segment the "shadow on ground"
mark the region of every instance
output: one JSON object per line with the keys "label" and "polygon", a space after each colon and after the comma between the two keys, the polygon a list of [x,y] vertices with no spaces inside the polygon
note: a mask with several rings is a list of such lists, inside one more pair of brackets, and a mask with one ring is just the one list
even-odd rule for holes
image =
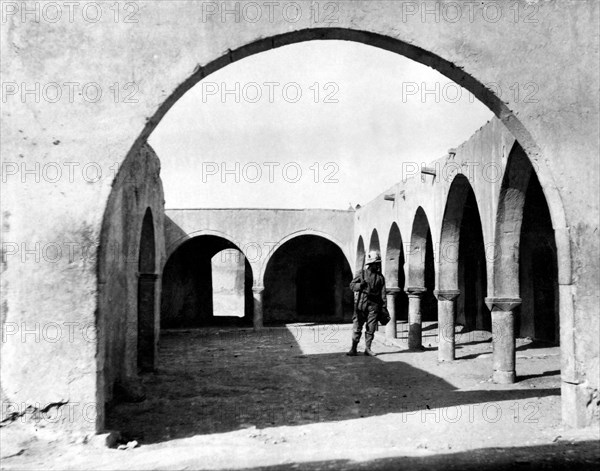
{"label": "shadow on ground", "polygon": [[107,428],[119,430],[128,438],[147,444],[204,434],[222,433],[252,426],[259,428],[335,421],[486,402],[515,400],[561,394],[557,383],[546,383],[547,388],[489,390],[485,385],[479,390],[458,390],[445,380],[402,361],[402,352],[396,360],[390,355],[380,358],[345,356],[346,336],[320,335],[319,328],[290,330],[283,328],[255,332],[243,329],[171,331],[162,334],[157,372],[143,377],[147,400],[137,404],[125,403],[114,405],[107,415]]}
{"label": "shadow on ground", "polygon": [[312,470],[395,470],[428,471],[433,469],[479,471],[522,470],[537,470],[544,469],[551,470],[597,470],[600,463],[600,444],[595,441],[574,442],[576,443],[560,442],[555,444],[525,447],[495,448],[485,448],[456,453],[439,454],[421,457],[405,456],[360,462],[348,460],[337,460],[288,464],[268,467],[246,468],[255,471],[281,471],[289,469]]}

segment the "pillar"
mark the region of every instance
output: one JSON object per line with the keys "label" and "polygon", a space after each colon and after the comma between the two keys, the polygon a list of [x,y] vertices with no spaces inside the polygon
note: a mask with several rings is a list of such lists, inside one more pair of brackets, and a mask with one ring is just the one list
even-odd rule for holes
{"label": "pillar", "polygon": [[516,375],[515,365],[516,361],[515,346],[515,320],[514,309],[521,304],[521,299],[516,297],[512,298],[488,297],[484,300],[491,312],[492,322],[493,366],[493,381],[502,384],[506,384],[515,383]]}
{"label": "pillar", "polygon": [[408,345],[409,349],[418,349],[422,348],[422,323],[421,302],[423,295],[426,291],[426,287],[409,287],[407,290],[409,302],[408,323],[409,323],[408,338]]}
{"label": "pillar", "polygon": [[455,358],[455,329],[456,307],[456,298],[460,295],[460,290],[435,290],[434,294],[438,300],[438,361],[453,361]]}
{"label": "pillar", "polygon": [[343,321],[344,317],[343,302],[343,296],[345,287],[343,282],[342,273],[343,267],[339,259],[336,259],[334,277],[334,301],[335,305],[334,308],[335,318]]}
{"label": "pillar", "polygon": [[397,334],[396,315],[396,298],[399,292],[400,292],[400,288],[396,287],[386,289],[387,304],[387,308],[390,316],[390,320],[386,327],[386,337],[389,338],[395,339]]}
{"label": "pillar", "polygon": [[253,325],[255,330],[259,330],[263,328],[263,300],[264,286],[253,286],[252,290],[253,292]]}

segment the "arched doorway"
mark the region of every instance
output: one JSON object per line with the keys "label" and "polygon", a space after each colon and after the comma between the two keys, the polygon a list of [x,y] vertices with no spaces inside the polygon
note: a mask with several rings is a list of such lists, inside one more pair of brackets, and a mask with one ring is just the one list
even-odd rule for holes
{"label": "arched doorway", "polygon": [[494,268],[494,296],[521,300],[520,307],[515,307],[515,334],[521,337],[527,337],[555,344],[559,344],[559,303],[557,250],[554,231],[547,202],[536,174],[522,147],[516,142],[510,152],[500,194],[496,226],[496,238],[497,250]]}
{"label": "arched doorway", "polygon": [[289,240],[275,250],[266,265],[264,279],[264,323],[301,322],[337,322],[348,320],[352,314],[352,295],[347,288],[352,276],[350,266],[342,250],[334,243],[324,237],[313,235],[300,235]]}
{"label": "arched doorway", "polygon": [[494,351],[494,381],[501,383],[513,383],[516,379],[516,355],[515,332],[554,343],[558,341],[558,272],[556,243],[547,203],[536,175],[521,146],[516,141],[509,156],[499,197],[499,203],[496,219],[496,248],[493,277],[494,283],[493,295],[485,300],[492,311]]}
{"label": "arched doorway", "polygon": [[394,297],[394,307],[397,320],[406,320],[408,312],[408,299],[405,292],[405,271],[404,273],[405,258],[401,234],[398,225],[394,222],[391,226],[389,231],[388,240],[385,256],[384,273],[388,292],[395,292]]}
{"label": "arched doorway", "polygon": [[490,323],[488,310],[485,304],[486,285],[485,264],[485,256],[480,218],[473,190],[467,178],[459,173],[453,180],[448,193],[444,213],[440,238],[438,287],[439,347],[440,360],[454,360],[454,344],[455,326],[457,322],[462,324],[468,329],[476,328],[478,321],[482,326]]}
{"label": "arched doorway", "polygon": [[156,351],[156,282],[157,278],[156,269],[156,254],[153,216],[149,207],[143,218],[139,248],[138,271],[137,324],[137,359],[138,371],[145,372],[152,371],[155,365]]}
{"label": "arched doorway", "polygon": [[[300,22],[295,29],[291,24],[275,25],[268,31],[257,30],[238,36],[227,31],[228,38],[217,38],[227,46],[216,47],[216,51],[201,49],[198,54],[199,59],[190,61],[198,51],[178,55],[178,60],[171,69],[187,74],[189,70],[194,69],[194,73],[188,77],[177,77],[169,82],[166,92],[172,94],[157,108],[160,100],[152,98],[143,117],[145,124],[142,133],[136,136],[130,154],[136,155],[138,145],[143,145],[149,135],[172,105],[191,87],[202,78],[236,60],[276,47],[296,42],[314,39],[340,39],[365,43],[404,55],[438,70],[471,92],[491,109],[522,142],[529,155],[539,157],[539,162],[543,162],[543,156],[528,130],[522,123],[537,119],[542,113],[516,113],[517,105],[509,100],[505,103],[492,91],[484,85],[486,78],[480,67],[482,63],[476,55],[461,52],[455,53],[445,40],[437,47],[435,43],[418,38],[441,37],[452,38],[452,34],[421,34],[412,27],[404,29],[409,33],[401,32],[387,24],[379,24],[364,13],[360,6],[348,6],[351,10],[343,22],[353,28],[328,28],[306,27],[306,23]],[[553,183],[551,175],[546,167],[540,174],[540,180],[550,204],[550,209],[556,232],[561,287],[572,290],[570,244],[566,219],[557,186]],[[568,358],[569,378],[573,380],[569,387],[579,379],[576,363],[575,346],[574,341],[564,342],[564,357]],[[565,330],[574,331],[574,303],[564,295],[560,312],[566,311],[561,317]],[[508,83],[513,69],[502,74],[502,80]],[[105,358],[101,355],[98,359],[99,370]],[[387,15],[381,15],[382,21],[389,23]],[[154,89],[160,91],[161,85],[154,84]],[[170,89],[171,83],[175,84],[174,90]],[[156,113],[149,117],[154,108]],[[472,61],[466,56],[473,56]]]}
{"label": "arched doorway", "polygon": [[435,282],[435,267],[432,237],[428,219],[424,210],[419,205],[413,219],[408,259],[408,280],[407,287],[409,308],[409,348],[417,349],[422,347],[422,322],[437,322],[437,301],[434,296]]}
{"label": "arched doorway", "polygon": [[161,304],[161,328],[179,328],[200,327],[214,325],[250,325],[252,321],[253,309],[252,287],[253,279],[252,270],[246,258],[236,245],[224,238],[212,235],[200,235],[184,242],[171,254],[164,268]]}
{"label": "arched doorway", "polygon": [[[342,28],[312,28],[273,35],[265,35],[256,41],[249,41],[236,49],[229,50],[225,55],[217,57],[201,66],[185,82],[179,81],[180,85],[157,110],[137,139],[131,152],[135,152],[137,146],[144,142],[160,120],[173,104],[198,81],[235,60],[276,47],[297,42],[315,39],[341,39],[361,42],[398,53],[434,68],[466,88],[491,109],[506,125],[513,134],[522,141],[529,156],[541,157],[541,152],[529,132],[521,122],[520,118],[510,108],[510,104],[505,103],[479,80],[466,72],[464,68],[460,67],[428,51],[437,49],[427,47],[421,48],[395,37],[378,34],[368,31],[355,30]],[[558,257],[561,262],[558,268],[564,280],[570,280],[571,259],[569,250],[570,244],[564,211],[558,190],[548,169],[544,167],[540,173],[540,179],[550,205],[550,211],[556,228]],[[573,303],[569,301],[561,304],[561,310],[568,311],[561,318],[569,330],[574,328]],[[568,365],[575,365],[575,353],[574,342],[570,342],[564,349],[564,356],[569,359]],[[576,373],[573,366],[568,377],[574,377]],[[445,297],[452,295],[446,290]]]}

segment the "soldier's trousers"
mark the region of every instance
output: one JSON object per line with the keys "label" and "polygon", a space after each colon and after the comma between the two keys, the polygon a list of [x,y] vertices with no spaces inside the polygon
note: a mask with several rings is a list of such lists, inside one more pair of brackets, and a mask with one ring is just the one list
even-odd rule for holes
{"label": "soldier's trousers", "polygon": [[365,333],[365,339],[368,346],[370,346],[373,339],[377,324],[377,319],[378,315],[377,310],[373,307],[368,307],[368,311],[364,311],[356,309],[353,316],[353,330],[352,341],[358,343],[362,333],[363,325],[366,324]]}

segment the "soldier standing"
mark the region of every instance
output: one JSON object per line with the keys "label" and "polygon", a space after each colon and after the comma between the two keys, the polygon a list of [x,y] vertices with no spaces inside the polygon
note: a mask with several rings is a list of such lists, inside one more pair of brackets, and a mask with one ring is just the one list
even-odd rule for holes
{"label": "soldier standing", "polygon": [[369,251],[366,262],[366,268],[358,272],[350,284],[350,289],[355,292],[355,307],[353,319],[352,348],[346,355],[351,356],[357,356],[357,348],[362,332],[363,326],[366,322],[365,337],[366,348],[364,354],[370,356],[376,356],[371,347],[376,327],[379,313],[386,308],[386,296],[385,279],[381,272],[381,257],[378,251]]}

